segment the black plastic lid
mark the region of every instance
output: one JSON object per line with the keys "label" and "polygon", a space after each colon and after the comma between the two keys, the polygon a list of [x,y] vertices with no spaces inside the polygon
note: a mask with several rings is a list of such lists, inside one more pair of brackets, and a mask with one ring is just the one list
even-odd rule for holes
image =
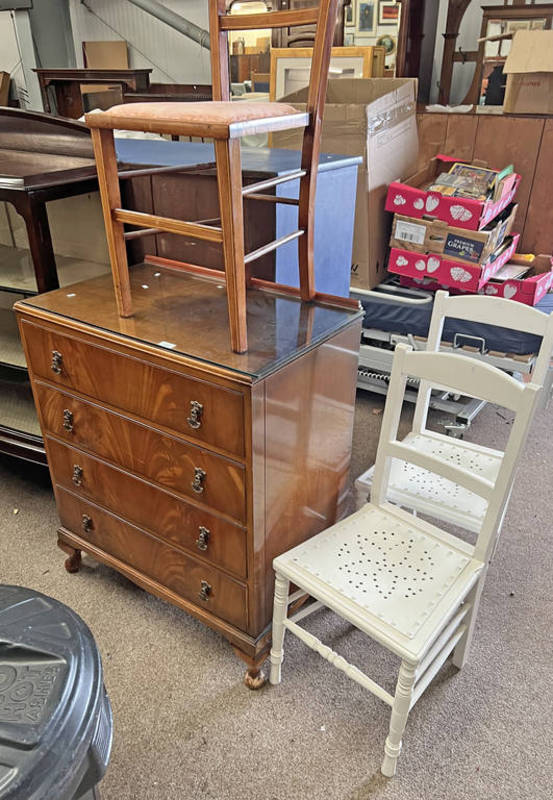
{"label": "black plastic lid", "polygon": [[85,623],[67,606],[42,594],[20,587],[0,585],[0,800],[63,800],[73,797],[90,765],[90,751],[100,731],[104,741],[104,761],[107,766],[111,744],[111,713],[103,685],[101,660],[93,637]]}

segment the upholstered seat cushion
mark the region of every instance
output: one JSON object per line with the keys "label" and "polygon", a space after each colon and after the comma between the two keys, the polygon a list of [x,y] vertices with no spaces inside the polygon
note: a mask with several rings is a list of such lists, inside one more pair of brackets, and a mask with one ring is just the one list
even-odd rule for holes
{"label": "upholstered seat cushion", "polygon": [[134,103],[115,106],[105,112],[86,114],[86,121],[90,128],[124,129],[188,135],[200,135],[217,138],[226,138],[259,131],[290,127],[300,127],[306,124],[306,115],[298,112],[293,106],[281,103],[270,102],[222,101],[208,101],[206,102],[172,102]]}

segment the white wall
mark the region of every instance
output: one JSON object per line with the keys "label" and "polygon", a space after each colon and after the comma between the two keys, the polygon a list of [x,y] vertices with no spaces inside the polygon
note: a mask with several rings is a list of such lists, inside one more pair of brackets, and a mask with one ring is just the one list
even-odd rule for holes
{"label": "white wall", "polygon": [[[168,83],[211,83],[209,51],[132,4],[127,0],[85,0],[92,13],[78,0],[70,0],[70,11],[78,66],[82,68],[82,41],[124,39],[128,42],[129,63],[132,68],[153,68],[150,81]],[[203,28],[208,30],[208,0],[163,0],[162,4]]]}
{"label": "white wall", "polygon": [[[504,6],[503,0],[487,0],[483,2],[472,0],[463,18],[456,44],[456,50],[473,51],[478,49],[477,40],[480,35],[482,20],[482,5],[493,5]],[[437,83],[440,78],[444,39],[442,35],[445,31],[446,25],[448,0],[439,0],[440,5],[437,28],[430,100],[437,103],[438,91]],[[455,62],[454,67],[450,103],[455,104],[462,102],[470,86],[474,73],[475,66],[474,62],[464,64]],[[551,2],[551,0],[536,0],[536,4]]]}
{"label": "white wall", "polygon": [[10,11],[0,11],[0,71],[9,72],[16,87],[16,91],[24,97],[26,87],[23,69],[20,63],[20,58],[12,15]]}

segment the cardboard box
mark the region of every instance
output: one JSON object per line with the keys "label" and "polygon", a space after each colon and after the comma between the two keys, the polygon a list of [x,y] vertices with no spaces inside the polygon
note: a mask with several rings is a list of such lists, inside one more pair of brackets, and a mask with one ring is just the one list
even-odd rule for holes
{"label": "cardboard box", "polygon": [[436,288],[452,288],[464,291],[475,292],[482,288],[497,271],[513,257],[520,237],[516,234],[500,246],[500,251],[496,256],[492,255],[486,264],[482,265],[472,264],[433,254],[422,254],[397,248],[391,248],[388,267],[389,271],[413,279],[418,286],[422,285],[426,288],[431,288],[425,279],[429,279],[437,284]]}
{"label": "cardboard box", "polygon": [[553,30],[518,30],[514,36],[509,54],[502,70],[507,76],[506,90],[504,99],[503,110],[508,113],[531,114],[553,114]]}
{"label": "cardboard box", "polygon": [[440,220],[432,220],[412,218],[398,214],[394,214],[390,246],[420,253],[433,253],[454,258],[467,263],[484,264],[492,253],[501,245],[506,236],[510,234],[518,208],[516,204],[510,204],[501,214],[481,231],[469,231],[451,226]]}
{"label": "cardboard box", "polygon": [[[534,260],[529,274],[523,278],[500,281],[491,279],[481,291],[483,294],[511,299],[529,305],[536,305],[551,288],[553,284],[553,258],[548,255],[537,255]],[[515,255],[511,260],[512,263],[518,263]]]}
{"label": "cardboard box", "polygon": [[[392,182],[389,187],[386,202],[386,209],[391,212],[417,218],[430,217],[467,230],[481,230],[511,203],[520,182],[520,176],[515,173],[511,173],[498,182],[493,196],[484,201],[468,198],[448,196],[426,189],[442,172],[446,172],[458,159],[442,155],[438,155],[430,161],[429,165],[403,182]],[[486,166],[478,161],[477,166]]]}
{"label": "cardboard box", "polygon": [[[389,79],[385,78],[363,79],[343,79],[329,80],[323,123],[321,152],[348,155],[362,155],[363,162],[358,171],[358,175],[351,283],[353,288],[370,289],[377,285],[386,275],[385,266],[392,219],[384,212],[387,188],[390,183],[412,173],[418,158],[418,138],[416,120],[417,80],[412,78]],[[281,131],[272,135],[272,146],[279,148],[301,149],[303,130]],[[282,98],[282,102],[291,104],[304,112],[307,88]]]}
{"label": "cardboard box", "polygon": [[0,71],[0,106],[7,106],[9,97],[10,78],[10,74],[4,71]]}

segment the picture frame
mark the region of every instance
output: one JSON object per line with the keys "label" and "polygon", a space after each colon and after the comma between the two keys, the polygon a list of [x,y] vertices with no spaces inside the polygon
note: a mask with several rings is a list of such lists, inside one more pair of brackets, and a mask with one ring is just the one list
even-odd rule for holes
{"label": "picture frame", "polygon": [[398,26],[400,19],[400,9],[401,3],[389,0],[380,0],[378,12],[378,26]]}
{"label": "picture frame", "polygon": [[386,56],[390,56],[396,52],[397,46],[397,38],[389,34],[385,34],[380,36],[376,42],[377,46],[382,47],[385,49]]}
{"label": "picture frame", "polygon": [[377,0],[358,0],[356,7],[356,33],[365,36],[376,34],[377,26]]}
{"label": "picture frame", "polygon": [[[293,92],[309,85],[309,75],[313,50],[307,47],[299,48],[271,48],[271,58],[269,95],[270,101],[276,101]],[[344,47],[333,47],[331,51],[330,69],[329,78],[347,77],[358,78],[368,78],[373,76],[374,48],[370,46],[348,46]]]}

